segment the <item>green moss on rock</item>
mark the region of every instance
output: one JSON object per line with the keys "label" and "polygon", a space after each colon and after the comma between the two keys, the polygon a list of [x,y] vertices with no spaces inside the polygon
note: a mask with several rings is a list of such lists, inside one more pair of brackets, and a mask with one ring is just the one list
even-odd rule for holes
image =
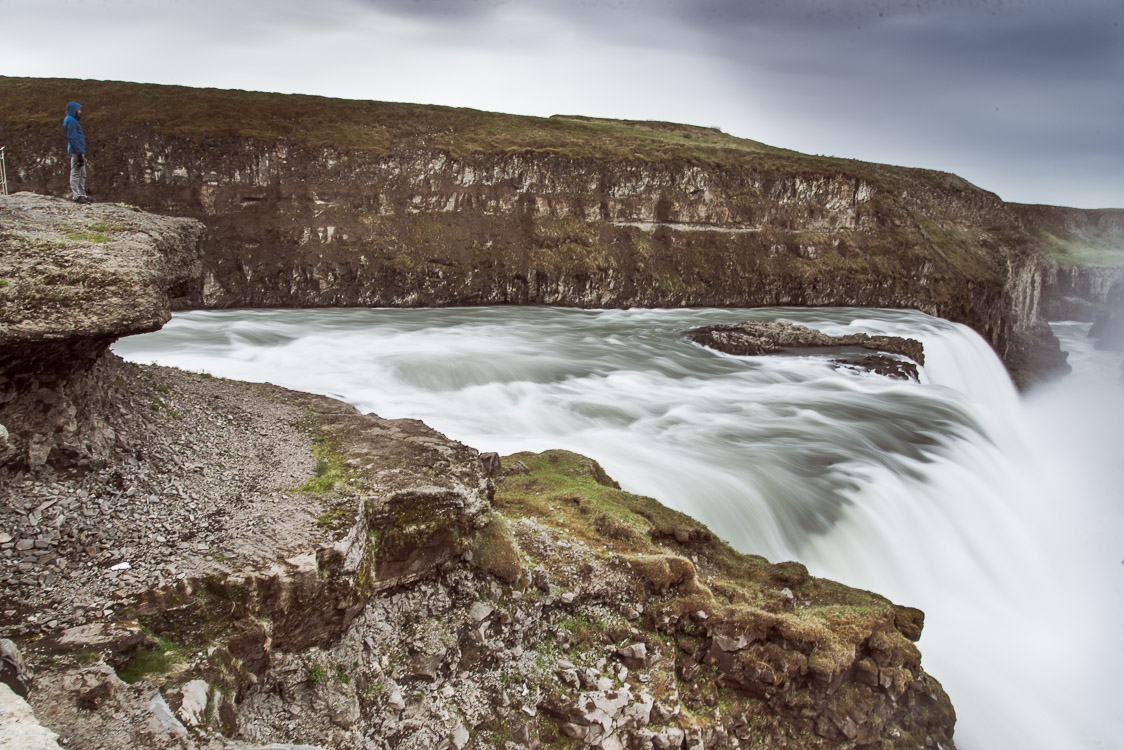
{"label": "green moss on rock", "polygon": [[508,584],[514,584],[525,571],[518,546],[507,521],[499,514],[491,513],[485,526],[477,532],[474,538],[474,564],[485,572],[493,575]]}

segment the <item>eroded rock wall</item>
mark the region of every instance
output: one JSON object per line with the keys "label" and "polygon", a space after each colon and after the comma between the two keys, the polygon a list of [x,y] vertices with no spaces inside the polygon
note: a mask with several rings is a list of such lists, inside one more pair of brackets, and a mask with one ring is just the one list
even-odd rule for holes
{"label": "eroded rock wall", "polygon": [[[177,133],[175,127],[116,125],[113,111],[89,125],[93,156],[90,177],[99,197],[204,220],[210,230],[203,244],[203,273],[184,306],[398,306],[530,304],[606,307],[827,305],[913,308],[967,324],[979,331],[1006,360],[1014,349],[1051,336],[1041,328],[1041,296],[1025,278],[1033,267],[1034,246],[1023,221],[995,196],[949,174],[809,156],[767,148],[751,153],[714,145],[686,147],[706,129],[678,128],[664,150],[629,150],[618,141],[578,150],[541,144],[490,146],[486,140],[464,149],[436,112],[417,107],[411,127],[361,146],[254,135],[252,118],[243,132]],[[64,192],[66,167],[48,146],[55,134],[36,122],[0,123],[0,134],[11,144],[9,172],[20,187]],[[650,141],[662,143],[669,125],[633,122],[649,130]],[[261,116],[279,117],[290,100],[277,96]]]}

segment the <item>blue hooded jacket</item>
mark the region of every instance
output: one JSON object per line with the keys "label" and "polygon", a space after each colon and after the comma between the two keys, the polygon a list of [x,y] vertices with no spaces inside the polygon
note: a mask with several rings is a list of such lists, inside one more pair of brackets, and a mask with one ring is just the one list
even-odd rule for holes
{"label": "blue hooded jacket", "polygon": [[67,151],[71,154],[84,154],[86,149],[84,134],[79,122],[80,117],[76,112],[82,107],[79,103],[71,101],[66,106],[66,116],[63,122],[64,133],[67,143]]}

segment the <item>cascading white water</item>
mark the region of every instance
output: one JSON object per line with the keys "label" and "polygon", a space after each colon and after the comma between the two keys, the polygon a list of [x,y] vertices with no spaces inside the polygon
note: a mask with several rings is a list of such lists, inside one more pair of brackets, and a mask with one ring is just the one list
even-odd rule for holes
{"label": "cascading white water", "polygon": [[[922,649],[927,670],[943,682],[958,711],[957,743],[960,749],[1122,747],[1115,676],[1124,665],[1124,581],[1120,568],[1122,428],[1105,415],[1121,416],[1121,389],[1083,348],[1080,375],[1022,402],[989,347],[969,329],[910,311],[828,309],[583,311],[540,308],[476,308],[430,310],[229,311],[180,314],[161,332],[124,340],[115,347],[125,357],[333,395],[386,417],[414,417],[480,450],[514,451],[566,448],[594,457],[627,489],[652,496],[703,521],[739,548],[779,560],[800,559],[816,574],[870,589],[928,612]],[[823,356],[743,358],[720,355],[684,341],[679,332],[694,326],[751,319],[795,321],[833,334],[862,331],[922,339],[927,359],[920,385],[832,367]],[[1059,329],[1080,348],[1078,328]]]}

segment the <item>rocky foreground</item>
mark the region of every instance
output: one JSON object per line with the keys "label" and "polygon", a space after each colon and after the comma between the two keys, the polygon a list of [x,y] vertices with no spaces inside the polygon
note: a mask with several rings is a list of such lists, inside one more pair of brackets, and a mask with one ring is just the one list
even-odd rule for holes
{"label": "rocky foreground", "polygon": [[[0,735],[27,747],[138,748],[524,748],[952,748],[954,711],[938,682],[924,672],[917,646],[924,615],[873,594],[809,576],[803,565],[739,554],[698,523],[649,499],[624,492],[590,459],[561,451],[500,457],[463,446],[413,420],[385,420],[323,397],[120,361],[105,348],[114,337],[157,327],[166,319],[168,295],[190,271],[200,231],[193,222],[153,217],[119,206],[82,207],[25,194],[0,200],[0,304],[3,374],[0,403],[0,634],[16,643],[0,670]],[[106,257],[127,259],[132,275],[106,272]],[[79,280],[101,279],[92,292]]]}

